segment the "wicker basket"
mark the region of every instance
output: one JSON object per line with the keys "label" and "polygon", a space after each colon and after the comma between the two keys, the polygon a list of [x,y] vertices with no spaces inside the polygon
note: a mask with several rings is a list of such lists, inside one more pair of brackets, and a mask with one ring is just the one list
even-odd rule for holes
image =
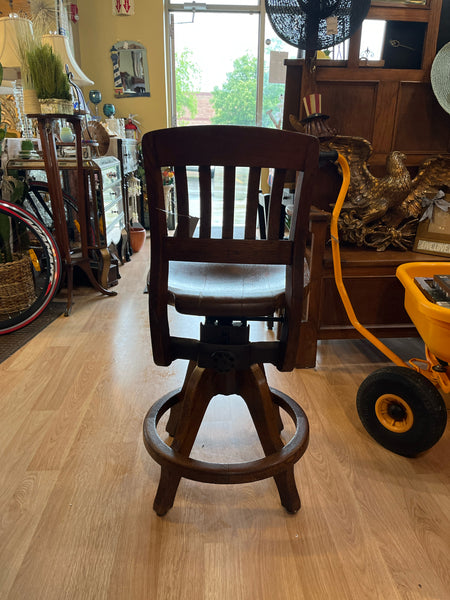
{"label": "wicker basket", "polygon": [[33,276],[32,262],[30,257],[26,255],[23,257],[15,257],[14,262],[4,263],[0,264],[0,315],[5,315],[21,311],[25,309],[32,304],[36,297],[35,292]]}

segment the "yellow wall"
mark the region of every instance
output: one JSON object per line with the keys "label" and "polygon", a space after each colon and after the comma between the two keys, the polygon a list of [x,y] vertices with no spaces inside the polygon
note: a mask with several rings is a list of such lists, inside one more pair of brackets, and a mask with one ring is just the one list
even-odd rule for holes
{"label": "yellow wall", "polygon": [[[80,66],[87,76],[95,82],[94,86],[82,88],[87,100],[89,89],[99,89],[102,94],[102,102],[99,106],[99,112],[103,117],[102,108],[104,103],[113,103],[116,108],[116,117],[126,117],[130,114],[135,114],[142,133],[167,126],[165,63],[164,46],[164,19],[163,0],[135,0],[135,16],[112,16],[112,0],[78,0],[79,22],[73,26],[74,38],[79,38],[79,50]],[[150,97],[130,98],[116,98],[114,94],[112,62],[110,56],[110,49],[113,44],[122,40],[137,41],[147,49],[150,87]]]}

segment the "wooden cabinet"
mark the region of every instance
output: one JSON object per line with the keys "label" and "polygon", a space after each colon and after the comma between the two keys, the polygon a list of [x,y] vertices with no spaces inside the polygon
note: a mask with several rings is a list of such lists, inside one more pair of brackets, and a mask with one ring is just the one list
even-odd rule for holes
{"label": "wooden cabinet", "polygon": [[[441,107],[435,98],[430,84],[430,71],[436,52],[442,0],[426,0],[424,4],[374,0],[367,18],[389,21],[392,31],[400,32],[409,30],[422,31],[421,54],[415,68],[386,61],[384,66],[370,66],[360,59],[361,31],[354,35],[349,43],[348,59],[344,61],[316,60],[315,69],[309,60],[287,60],[283,129],[293,129],[289,117],[303,118],[303,97],[313,92],[322,94],[322,111],[330,116],[328,124],[341,135],[362,137],[372,142],[373,152],[368,165],[374,175],[384,174],[387,155],[394,150],[401,150],[412,173],[426,159],[437,155],[450,153],[450,116]],[[395,276],[397,266],[403,262],[447,260],[441,257],[393,250],[383,251],[348,246],[341,249],[344,282],[358,319],[378,337],[401,337],[418,335],[404,308],[404,288]],[[361,337],[349,322],[335,284],[326,218],[313,224],[313,260],[311,280],[297,358],[297,367],[314,367],[318,340]],[[337,194],[336,172],[331,166],[328,173],[322,173],[312,202],[320,209],[328,211]]]}
{"label": "wooden cabinet", "polygon": [[113,157],[106,156],[93,159],[94,166],[93,171],[95,186],[95,193],[97,200],[96,210],[98,217],[95,221],[97,229],[97,237],[102,245],[108,247],[112,244],[118,245],[126,222],[122,190],[122,185],[121,168],[119,160]]}
{"label": "wooden cabinet", "polygon": [[121,243],[126,223],[122,190],[122,183],[120,163],[115,157],[100,157],[91,160],[86,167],[86,174],[89,184],[89,217],[91,225],[92,241],[91,251],[93,255],[91,264],[98,279],[103,287],[110,287],[117,284],[120,276],[119,271],[118,257],[116,256],[117,248]]}
{"label": "wooden cabinet", "polygon": [[[404,307],[404,288],[395,275],[398,265],[408,262],[448,262],[447,258],[409,251],[391,250],[380,252],[375,250],[344,246],[341,250],[341,261],[344,284],[359,322],[379,338],[406,337],[417,337],[418,334]],[[318,340],[360,338],[361,336],[349,321],[335,283],[331,250],[330,246],[324,244],[328,236],[326,219],[313,224],[314,238],[314,248],[309,291],[306,301],[296,365],[298,367],[315,367],[317,344]]]}
{"label": "wooden cabinet", "polygon": [[122,189],[127,227],[129,226],[133,218],[133,214],[138,214],[138,207],[133,205],[133,197],[129,192],[129,188],[128,184],[129,178],[135,174],[138,168],[138,141],[131,139],[115,138],[111,138],[107,154],[111,156],[115,156],[120,161],[122,182]]}
{"label": "wooden cabinet", "polygon": [[363,137],[373,144],[373,155],[370,161],[371,168],[383,167],[390,151],[399,150],[405,153],[408,166],[415,167],[431,156],[450,152],[450,116],[441,107],[435,98],[430,83],[430,70],[436,51],[442,0],[429,0],[425,5],[378,2],[372,2],[368,18],[385,20],[391,23],[409,25],[422,24],[424,32],[420,68],[384,68],[362,65],[369,64],[360,61],[360,31],[350,39],[348,61],[317,60],[314,71],[306,60],[286,60],[287,68],[283,128],[292,129],[289,119],[290,114],[303,119],[302,98],[313,91],[322,94],[322,111],[330,116],[329,125],[342,135]]}

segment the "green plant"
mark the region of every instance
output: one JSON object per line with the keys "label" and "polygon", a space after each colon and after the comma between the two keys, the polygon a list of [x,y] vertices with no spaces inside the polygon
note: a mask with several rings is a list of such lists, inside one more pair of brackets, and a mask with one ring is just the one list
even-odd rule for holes
{"label": "green plant", "polygon": [[32,140],[30,139],[23,139],[21,145],[21,150],[24,151],[29,152],[33,150],[34,149],[34,145]]}
{"label": "green plant", "polygon": [[60,99],[71,100],[70,86],[68,78],[64,71],[63,65],[61,59],[55,54],[50,46],[46,44],[44,45],[38,45],[27,52],[27,60],[33,84],[39,99]]}
{"label": "green plant", "polygon": [[22,87],[25,89],[33,89],[33,83],[27,57],[28,53],[39,45],[38,38],[33,37],[33,33],[29,25],[29,21],[25,19],[17,19],[17,27],[16,31],[18,44],[17,49],[20,62],[20,68]]}

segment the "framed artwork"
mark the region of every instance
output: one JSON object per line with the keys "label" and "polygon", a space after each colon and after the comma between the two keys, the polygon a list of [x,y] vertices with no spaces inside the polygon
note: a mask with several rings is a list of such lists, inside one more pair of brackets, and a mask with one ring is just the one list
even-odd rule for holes
{"label": "framed artwork", "polygon": [[450,193],[444,193],[438,198],[439,191],[425,211],[426,218],[419,222],[413,249],[417,252],[442,256],[450,258]]}

